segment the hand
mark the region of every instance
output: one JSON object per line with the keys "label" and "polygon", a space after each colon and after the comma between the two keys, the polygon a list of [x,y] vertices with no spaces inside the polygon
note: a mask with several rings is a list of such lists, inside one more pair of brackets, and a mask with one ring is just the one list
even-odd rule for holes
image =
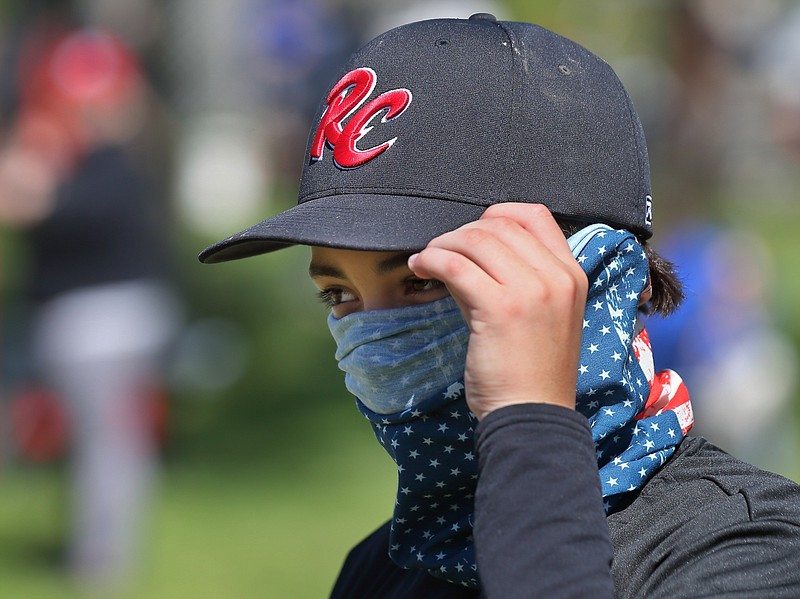
{"label": "hand", "polygon": [[496,408],[519,403],[551,403],[574,409],[583,317],[588,285],[586,276],[572,255],[564,235],[548,210],[543,205],[522,203],[502,203],[489,207],[480,219],[432,240],[424,250],[409,259],[409,266],[416,276],[443,281],[458,304],[471,330],[466,362],[465,377],[466,396],[471,410],[479,420]]}

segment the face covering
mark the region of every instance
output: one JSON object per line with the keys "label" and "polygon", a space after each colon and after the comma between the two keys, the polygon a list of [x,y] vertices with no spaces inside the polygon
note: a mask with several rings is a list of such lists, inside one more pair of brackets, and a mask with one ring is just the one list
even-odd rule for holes
{"label": "face covering", "polygon": [[639,318],[638,306],[642,294],[649,286],[649,269],[646,254],[631,233],[601,225],[593,225],[579,232],[569,240],[577,260],[587,274],[589,289],[583,322],[582,343],[576,392],[576,410],[588,417],[595,443],[602,490],[606,511],[610,513],[626,493],[639,489],[667,460],[693,424],[693,416],[688,393],[679,375],[670,369],[655,373],[650,342]]}
{"label": "face covering", "polygon": [[345,385],[364,405],[377,414],[392,414],[410,408],[457,381],[463,380],[469,330],[459,308],[450,296],[437,301],[403,308],[354,313],[338,319],[329,314],[328,324],[337,345],[336,358],[345,375]]}
{"label": "face covering", "polygon": [[[371,422],[376,437],[398,466],[398,491],[390,532],[389,556],[401,567],[424,569],[437,578],[479,589],[472,538],[473,501],[477,482],[477,461],[472,440],[476,421],[465,403],[463,376],[469,330],[454,300],[448,297],[428,304],[392,310],[353,313],[340,319],[329,317],[329,325],[337,346],[337,359],[361,413]],[[611,511],[623,494],[641,487],[672,453],[691,425],[691,409],[680,377],[670,371],[655,374],[648,339],[638,320],[638,299],[649,284],[646,255],[631,233],[593,224],[568,239],[573,254],[589,278],[575,408],[589,419],[597,451],[599,472],[607,510]]]}

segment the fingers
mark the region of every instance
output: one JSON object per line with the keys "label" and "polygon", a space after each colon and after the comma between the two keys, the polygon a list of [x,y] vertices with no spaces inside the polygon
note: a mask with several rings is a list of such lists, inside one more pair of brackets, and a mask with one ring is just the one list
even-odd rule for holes
{"label": "fingers", "polygon": [[585,276],[573,257],[563,234],[548,210],[544,206],[527,204],[504,204],[491,207],[481,219],[432,240],[423,252],[409,260],[409,265],[418,277],[442,279],[454,295],[473,303],[492,293],[495,285],[515,287],[521,292],[528,288],[528,292],[536,293],[534,289],[543,277],[558,288],[561,280],[571,288],[577,281],[578,287]]}
{"label": "fingers", "polygon": [[478,418],[501,406],[525,402],[545,402],[573,408],[581,337],[581,320],[584,310],[588,283],[585,274],[572,255],[564,235],[548,210],[542,206],[529,204],[500,204],[487,209],[482,218],[432,240],[424,250],[409,259],[409,266],[417,276],[442,280],[462,310],[471,332],[465,367],[465,384],[470,408]]}
{"label": "fingers", "polygon": [[550,212],[544,205],[536,204],[506,202],[493,205],[486,210],[480,219],[482,220],[504,217],[515,221],[537,239],[555,256],[564,262],[572,265],[574,259],[561,229]]}
{"label": "fingers", "polygon": [[[502,218],[488,220],[476,221],[432,240],[424,250],[425,258],[420,264],[434,266],[430,261],[434,256],[441,258],[445,257],[441,250],[462,255],[482,269],[492,279],[501,284],[509,281],[522,268],[535,267],[538,253],[542,252],[540,245],[527,231],[514,221]],[[460,273],[463,267],[454,257],[455,263],[449,266],[453,274]],[[539,259],[549,259],[545,256]]]}

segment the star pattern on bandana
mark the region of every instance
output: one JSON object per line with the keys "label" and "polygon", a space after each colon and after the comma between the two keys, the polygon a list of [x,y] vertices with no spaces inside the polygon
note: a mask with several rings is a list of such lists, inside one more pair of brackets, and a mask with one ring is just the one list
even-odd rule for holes
{"label": "star pattern on bandana", "polygon": [[[610,229],[596,232],[586,245],[578,260],[591,282],[583,323],[583,336],[576,393],[576,409],[588,418],[595,444],[602,489],[607,509],[611,509],[620,494],[638,489],[671,455],[691,424],[688,396],[678,376],[670,371],[654,374],[652,355],[647,335],[639,320],[639,298],[650,283],[646,253],[629,232]],[[689,411],[689,418],[681,418],[681,410],[670,409],[652,410],[645,414],[647,407],[660,398],[664,389],[676,401],[670,407],[683,406],[683,411]]]}
{"label": "star pattern on bandana", "polygon": [[477,420],[466,405],[463,383],[459,381],[450,385],[428,401],[398,415],[378,416],[359,402],[359,409],[372,423],[375,436],[398,466],[398,490],[390,532],[390,557],[402,567],[427,569],[432,575],[456,584],[477,588],[478,582],[472,538],[474,496],[478,475],[477,460],[473,439]]}

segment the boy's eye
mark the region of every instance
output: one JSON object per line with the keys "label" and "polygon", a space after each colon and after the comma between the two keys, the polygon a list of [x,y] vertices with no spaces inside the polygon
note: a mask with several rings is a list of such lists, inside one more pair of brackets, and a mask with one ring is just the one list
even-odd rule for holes
{"label": "boy's eye", "polygon": [[445,286],[442,282],[435,279],[422,279],[414,277],[407,280],[406,282],[407,290],[411,293],[423,293],[440,289]]}
{"label": "boy's eye", "polygon": [[331,287],[319,291],[318,296],[320,300],[329,307],[333,307],[343,303],[353,301],[356,299],[354,294],[344,289],[336,287]]}

